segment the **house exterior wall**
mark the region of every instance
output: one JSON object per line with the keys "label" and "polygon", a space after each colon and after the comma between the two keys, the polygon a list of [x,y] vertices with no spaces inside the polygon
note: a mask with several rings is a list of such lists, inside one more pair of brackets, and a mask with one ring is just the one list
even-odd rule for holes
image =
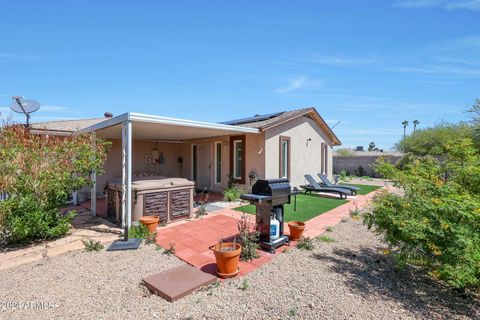
{"label": "house exterior wall", "polygon": [[[183,173],[184,177],[188,179],[193,181],[193,174],[192,149],[193,145],[198,144],[203,144],[207,143],[211,146],[210,151],[211,149],[211,168],[210,173],[212,185],[212,189],[220,191],[227,187],[228,185],[227,173],[229,172],[229,136],[221,136],[215,137],[201,139],[189,140],[186,143],[182,144],[183,154],[185,154],[183,161]],[[215,158],[214,147],[216,142],[221,143],[222,147],[221,156],[222,156],[221,167],[222,176],[220,185],[215,183]]]}
{"label": "house exterior wall", "polygon": [[[290,138],[290,181],[292,186],[298,187],[306,182],[304,178],[304,174],[310,174],[316,178],[317,173],[321,172],[321,153],[322,143],[327,144],[327,169],[329,177],[332,178],[332,143],[328,138],[325,133],[317,124],[314,120],[306,117],[300,117],[271,128],[265,131],[265,178],[278,178],[280,175],[280,136],[285,136]],[[311,140],[307,144],[307,138]]]}
{"label": "house exterior wall", "polygon": [[[269,129],[258,134],[245,134],[245,186],[250,187],[253,181],[249,180],[249,175],[253,173],[259,178],[278,178],[280,174],[280,136],[290,137],[290,178],[292,186],[298,186],[305,183],[304,174],[308,173],[314,176],[321,171],[321,147],[323,142],[328,145],[327,157],[327,168],[330,179],[333,171],[332,160],[332,143],[315,121],[305,117],[300,117]],[[182,143],[165,143],[137,140],[133,140],[133,164],[132,173],[148,172],[171,177],[182,177],[193,181],[192,162],[192,146],[195,144],[210,143],[211,157],[210,171],[213,190],[221,191],[228,187],[230,169],[230,159],[233,155],[230,149],[230,136],[220,136],[201,139],[189,140]],[[111,139],[112,145],[107,155],[104,174],[97,176],[97,192],[102,192],[106,182],[122,175],[122,162],[121,153],[122,143],[120,139]],[[222,147],[222,173],[221,182],[217,184],[215,180],[215,145],[218,141]],[[144,154],[150,154],[155,147],[163,154],[164,163],[156,165],[144,165]],[[307,144],[308,138],[312,139]],[[183,159],[181,164],[179,158]]]}
{"label": "house exterior wall", "polygon": [[[181,146],[185,155],[183,170],[184,177],[191,180],[193,179],[192,164],[192,146],[195,144],[200,144],[207,143],[211,144],[211,173],[212,189],[216,191],[221,191],[228,187],[229,175],[231,171],[230,164],[230,157],[232,156],[230,148],[230,136],[220,136],[218,137],[190,140]],[[246,181],[245,185],[249,187],[250,183],[248,176],[252,172],[256,173],[258,177],[264,177],[265,160],[264,133],[258,134],[245,134],[245,154],[246,158],[245,169]],[[222,146],[222,174],[221,183],[215,183],[215,143],[219,142]]]}
{"label": "house exterior wall", "polygon": [[[183,177],[182,168],[178,162],[178,158],[183,156],[183,149],[181,144],[173,143],[157,143],[149,141],[133,140],[132,151],[133,155],[132,160],[132,174],[142,173],[143,172],[154,173],[165,176],[174,177]],[[110,149],[107,154],[107,158],[104,167],[104,173],[97,176],[97,192],[102,192],[105,186],[108,181],[122,176],[122,141],[119,139],[108,139],[112,144]],[[162,164],[151,165],[146,165],[144,159],[145,154],[151,154],[156,147],[163,155],[164,161]]]}

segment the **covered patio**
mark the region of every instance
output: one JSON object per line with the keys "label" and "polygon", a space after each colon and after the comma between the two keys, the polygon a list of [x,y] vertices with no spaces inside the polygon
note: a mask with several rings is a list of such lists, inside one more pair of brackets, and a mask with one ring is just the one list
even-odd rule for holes
{"label": "covered patio", "polygon": [[[137,199],[132,199],[132,185],[133,171],[136,164],[140,167],[137,162],[142,162],[144,155],[139,153],[146,148],[160,144],[165,146],[167,154],[160,153],[159,157],[169,157],[173,160],[169,167],[165,166],[163,175],[170,177],[182,176],[189,180],[194,177],[184,173],[189,171],[184,169],[185,163],[191,166],[190,159],[185,159],[192,140],[252,133],[259,133],[258,129],[173,118],[135,113],[124,113],[124,114],[111,118],[94,125],[84,128],[81,132],[94,132],[100,137],[113,141],[111,156],[105,165],[106,174],[97,178],[96,172],[92,173],[91,199],[96,199],[99,188],[102,188],[102,184],[113,178],[113,174],[121,176],[121,211],[123,215],[122,227],[132,225],[132,204]],[[96,201],[91,201],[91,212],[94,217],[97,211]],[[121,161],[112,156],[117,149]],[[120,164],[119,169],[116,163]]]}

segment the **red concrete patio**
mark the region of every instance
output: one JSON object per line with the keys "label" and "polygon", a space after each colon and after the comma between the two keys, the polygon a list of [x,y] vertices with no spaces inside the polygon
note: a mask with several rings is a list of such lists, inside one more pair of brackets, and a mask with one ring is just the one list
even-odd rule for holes
{"label": "red concrete patio", "polygon": [[[171,224],[165,227],[158,229],[156,243],[162,247],[168,249],[172,243],[175,245],[175,253],[177,257],[189,264],[198,268],[207,273],[215,274],[216,269],[215,258],[213,252],[209,248],[217,243],[220,238],[229,239],[233,238],[238,234],[237,225],[243,213],[227,208],[209,214],[201,219],[189,221],[183,221]],[[327,227],[337,225],[344,218],[349,216],[350,212],[357,207],[362,208],[376,192],[371,193],[363,196],[359,195],[357,198],[312,219],[306,222],[305,236],[312,237],[316,237],[325,231]],[[277,249],[276,254],[271,254],[264,251],[259,251],[260,257],[249,262],[240,262],[239,267],[240,271],[238,275],[242,276],[254,270],[260,266],[268,262],[287,248],[289,246],[284,246]],[[254,216],[249,214],[249,219],[254,223]],[[285,223],[285,233],[288,234],[288,227]],[[297,245],[292,242],[291,246]]]}

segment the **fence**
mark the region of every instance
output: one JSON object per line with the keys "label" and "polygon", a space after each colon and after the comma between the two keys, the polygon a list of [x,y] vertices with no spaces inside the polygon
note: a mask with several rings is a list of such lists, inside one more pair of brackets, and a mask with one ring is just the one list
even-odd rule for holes
{"label": "fence", "polygon": [[[374,172],[372,166],[377,160],[381,156],[377,155],[368,156],[370,155],[363,155],[359,156],[353,156],[347,157],[333,156],[333,170],[335,174],[340,174],[341,171],[347,171],[350,175],[365,176],[376,177],[380,177],[378,174]],[[392,163],[396,163],[401,157],[396,155],[389,155],[385,157],[385,158]]]}

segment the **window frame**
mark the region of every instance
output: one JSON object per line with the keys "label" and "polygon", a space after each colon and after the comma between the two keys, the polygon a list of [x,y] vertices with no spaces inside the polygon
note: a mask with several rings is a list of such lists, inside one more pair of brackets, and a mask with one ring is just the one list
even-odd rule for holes
{"label": "window frame", "polygon": [[328,176],[328,146],[326,143],[322,143],[321,146],[321,172],[327,176]]}
{"label": "window frame", "polygon": [[[241,184],[245,184],[246,178],[245,180],[246,174],[246,139],[245,135],[241,135],[243,136],[231,136],[230,139],[230,174],[233,179],[236,180],[237,183]],[[236,157],[235,142],[239,141],[243,142],[242,143],[242,153],[241,151],[242,162],[241,167],[242,173],[241,177],[239,177],[235,176],[236,166],[237,161]]]}
{"label": "window frame", "polygon": [[192,181],[196,181],[198,172],[197,171],[197,165],[198,149],[197,144],[192,144],[191,153],[192,156],[191,161],[192,159],[191,165],[192,169],[191,173]]}
{"label": "window frame", "polygon": [[[291,179],[291,137],[287,136],[280,136],[279,139],[279,178],[285,178],[289,180]],[[284,162],[284,157],[283,148],[284,142],[287,142],[287,163],[286,168],[287,172],[286,176],[284,175],[283,174],[283,170],[285,165]]]}
{"label": "window frame", "polygon": [[221,184],[222,182],[222,160],[223,162],[222,155],[222,142],[218,141],[214,143],[214,183],[217,184]]}

